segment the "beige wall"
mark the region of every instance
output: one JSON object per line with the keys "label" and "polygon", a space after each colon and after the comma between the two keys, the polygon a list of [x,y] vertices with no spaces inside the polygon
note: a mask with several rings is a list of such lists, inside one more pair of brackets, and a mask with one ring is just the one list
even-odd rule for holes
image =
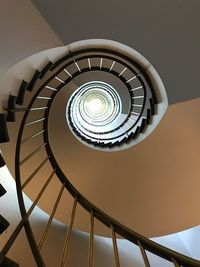
{"label": "beige wall", "polygon": [[[15,187],[15,183],[6,166],[0,169],[0,181],[7,190],[7,193],[0,200],[0,212],[11,224],[7,230],[0,237],[0,247],[1,249],[15,228],[20,219]],[[66,226],[53,219],[53,222],[49,232],[48,237],[41,250],[46,266],[51,267],[59,266],[64,240],[67,230]],[[87,267],[88,246],[89,242],[88,234],[77,230],[73,230],[68,257],[68,267]],[[114,259],[112,241],[110,238],[106,238],[95,236],[94,243],[94,267],[116,267]],[[22,230],[8,254],[8,256],[20,264],[21,267],[34,267],[36,266],[27,241],[24,230]],[[134,266],[140,267],[144,266],[138,247],[124,240],[118,240],[118,244],[121,266],[126,267]],[[48,215],[46,214],[36,207],[36,208],[30,218],[32,228],[37,242],[40,238],[48,219]],[[158,242],[187,255],[191,255],[189,252],[190,244],[188,244],[188,251],[184,246],[183,241],[178,234],[170,236],[154,239]],[[148,254],[152,266],[157,267],[171,267],[170,263],[163,261],[159,261],[158,258],[150,254]],[[31,205],[31,203],[28,198],[24,195],[25,201],[27,207]],[[189,239],[185,239],[186,243]]]}
{"label": "beige wall", "polygon": [[[158,236],[180,231],[198,225],[200,220],[199,213],[194,212],[198,207],[199,196],[198,192],[199,184],[199,132],[199,117],[200,111],[199,98],[194,100],[170,106],[167,113],[156,130],[143,142],[125,151],[111,153],[99,152],[83,145],[73,136],[67,127],[65,116],[66,101],[62,101],[66,94],[61,91],[52,109],[53,116],[50,122],[50,134],[52,146],[57,159],[65,172],[72,182],[89,200],[126,225],[135,230],[148,236]],[[33,70],[40,62],[39,54],[28,59],[24,65],[20,63],[1,76],[1,88],[14,88],[13,92],[17,94],[15,85],[17,79],[22,79],[26,69]],[[15,147],[15,140],[17,136],[18,122],[9,124],[10,143],[0,145],[10,170],[14,177],[14,153],[10,153]],[[60,186],[59,180],[54,179],[52,185],[40,203],[40,207],[49,213]],[[26,189],[27,195],[34,199],[41,184],[47,177],[51,170],[48,165],[43,171],[39,173],[31,184]],[[72,199],[66,193],[61,205],[61,210],[56,216],[59,220],[66,222],[65,217],[71,210]],[[39,156],[29,161],[23,171],[22,176],[23,182],[32,172],[32,167],[41,162],[41,152]],[[75,227],[88,231],[88,215],[81,210]],[[29,154],[33,148],[26,145],[23,149],[22,157]],[[107,235],[103,227],[97,226],[97,233]],[[36,146],[42,141],[40,137],[33,141]],[[47,51],[41,58],[47,60],[49,56]],[[6,98],[6,92],[1,89],[1,100],[3,93]],[[32,132],[26,132],[24,136],[30,136]],[[20,121],[20,114],[17,114],[17,121]],[[66,207],[66,214],[62,212]],[[67,52],[61,48],[62,53]],[[69,203],[67,209],[65,203]],[[30,69],[26,67],[27,62]],[[37,132],[37,128],[33,130]]]}
{"label": "beige wall", "polygon": [[[87,147],[77,141],[67,129],[65,118],[65,104],[61,105],[63,97],[61,93],[52,109],[53,116],[51,117],[50,126],[50,136],[54,154],[56,158],[66,174],[72,182],[80,191],[84,195],[92,202],[125,225],[147,236],[156,236],[168,234],[183,230],[198,225],[200,221],[200,213],[195,211],[199,209],[200,196],[199,192],[200,182],[199,178],[200,168],[200,144],[199,140],[200,126],[199,122],[200,114],[200,98],[186,102],[170,106],[165,116],[157,128],[146,140],[132,148],[125,151],[113,153],[98,152]],[[87,229],[87,219],[83,213],[80,222],[76,225],[82,229]],[[57,216],[60,220],[64,220],[61,212]],[[98,232],[106,234],[101,228]],[[63,114],[57,121],[58,114]],[[45,204],[42,208],[46,209]]]}
{"label": "beige wall", "polygon": [[[65,156],[65,162],[60,162],[67,174],[80,191],[94,203],[125,224],[135,230],[150,236],[164,234],[187,228],[198,224],[200,220],[200,215],[197,211],[199,200],[199,181],[198,177],[200,162],[199,125],[200,105],[199,99],[171,106],[166,116],[157,130],[147,140],[128,151],[119,152],[112,155],[94,151],[80,144],[69,132],[65,135],[69,137],[64,148],[64,141],[60,142],[59,126],[52,144],[57,146],[55,153],[60,153]],[[2,0],[0,4],[0,33],[1,37],[0,52],[0,70],[1,74],[11,66],[26,57],[44,49],[61,45],[60,41],[34,7],[29,0]],[[1,248],[14,228],[19,218],[16,195],[12,178],[7,176],[1,171],[0,180],[10,192],[0,200],[0,210],[11,223],[11,227],[0,238]],[[57,265],[62,246],[66,230],[62,224],[55,221],[49,240],[49,246],[44,251],[48,267],[53,267]],[[86,234],[74,231],[72,242],[72,252],[70,256],[70,266],[86,266],[88,237]],[[21,263],[21,267],[31,267],[35,265],[26,241],[26,237],[23,235],[18,238],[9,255]],[[109,239],[96,238],[96,267],[109,266],[114,266],[111,243]],[[36,235],[38,237],[47,220],[48,216],[38,210],[32,219]],[[81,229],[88,229],[88,218],[81,214],[81,220],[75,225]],[[129,267],[134,258],[127,259],[127,252],[122,249],[121,254],[124,266]],[[6,159],[13,150],[12,143],[1,146]],[[47,196],[39,205],[45,210],[51,211]],[[65,221],[68,214],[61,209],[57,216],[60,220]],[[49,192],[49,198],[54,199],[56,190],[54,183]],[[31,187],[26,191],[32,197],[36,194],[37,188]],[[136,257],[137,266],[142,266],[142,261]],[[66,209],[66,198],[60,206]],[[134,251],[133,256],[137,254],[136,249],[130,246],[130,250]],[[56,252],[56,256],[51,259],[52,251]],[[105,234],[100,227],[99,233]],[[68,144],[72,141],[73,147]],[[14,125],[11,129],[16,130]],[[77,160],[79,164],[77,169]],[[112,189],[112,198],[110,193]]]}
{"label": "beige wall", "polygon": [[48,48],[52,47],[61,46],[62,42],[58,38],[37,10],[30,0],[0,0],[0,41],[1,39],[0,48],[0,74],[16,63],[29,56],[35,53]]}

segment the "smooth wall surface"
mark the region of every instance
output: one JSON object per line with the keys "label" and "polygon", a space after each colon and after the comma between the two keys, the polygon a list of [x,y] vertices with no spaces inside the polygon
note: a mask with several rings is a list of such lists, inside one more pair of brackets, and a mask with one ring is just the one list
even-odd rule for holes
{"label": "smooth wall surface", "polygon": [[27,57],[35,53],[45,49],[62,45],[62,43],[47,23],[43,18],[35,7],[30,0],[0,0],[0,41],[1,39],[0,48],[0,74],[18,62]]}
{"label": "smooth wall surface", "polygon": [[[199,224],[199,214],[194,211],[198,208],[199,166],[199,115],[199,99],[170,106],[167,113],[156,130],[144,142],[124,151],[113,153],[99,152],[89,148],[79,142],[71,133],[67,127],[65,112],[66,106],[65,89],[63,94],[59,94],[52,109],[49,129],[52,146],[56,157],[66,174],[75,186],[92,202],[125,225],[147,236],[160,236],[180,231]],[[40,53],[28,59],[22,64],[17,64],[1,77],[1,87],[6,88],[14,88],[13,92],[17,95],[15,84],[17,79],[22,79],[23,73],[29,76],[36,66],[59,53],[66,53],[65,48],[54,49],[51,54],[47,51],[40,57]],[[14,156],[15,142],[20,121],[22,114],[17,113],[17,123],[8,123],[11,142],[1,145],[2,151],[11,172],[14,177]],[[42,184],[52,171],[49,163],[36,176],[25,191],[33,200]],[[58,179],[54,180],[45,196],[40,203],[40,207],[49,213],[59,190],[61,185]],[[30,159],[22,169],[21,176],[24,182],[47,155],[42,150],[37,156]],[[71,213],[72,198],[68,194],[61,204],[61,211],[55,216],[65,224],[67,214]],[[28,155],[43,142],[42,135],[23,145],[21,159]],[[88,215],[81,211],[75,227],[88,231]],[[36,124],[36,128],[27,129],[24,138],[40,130]],[[109,234],[102,227],[97,226],[98,234],[103,235]],[[40,114],[34,113],[31,120],[39,118]],[[112,188],[112,194],[109,193]],[[2,90],[2,94],[6,93]]]}
{"label": "smooth wall surface", "polygon": [[[183,208],[169,215],[159,222],[163,227],[169,218],[173,218],[176,227],[176,219],[178,219],[179,227],[182,222],[188,222],[187,219],[195,220],[198,208],[194,205],[193,200],[199,203],[198,192],[199,185],[197,176],[199,172],[199,99],[194,102],[194,105],[189,102],[184,105],[180,112],[174,114],[175,106],[173,107],[172,112],[174,120],[163,123],[161,132],[164,137],[168,136],[172,142],[169,146],[165,139],[151,144],[146,141],[151,149],[148,153],[144,152],[137,153],[138,159],[143,160],[137,164],[142,168],[148,170],[152,170],[151,174],[154,181],[163,181],[161,186],[155,185],[156,195],[162,195],[162,188],[166,189],[166,194],[169,198],[164,201],[163,211],[167,206],[173,207],[176,202]],[[1,60],[0,65],[0,74],[15,63],[33,53],[54,46],[62,45],[61,43],[40,15],[28,0],[8,1],[2,0],[0,4],[0,12],[1,18],[0,31],[1,35],[0,56]],[[19,212],[17,206],[17,202],[13,179],[5,169],[0,172],[0,182],[8,189],[8,194],[0,199],[0,208],[1,212],[11,223],[11,227],[0,237],[0,246],[2,247],[8,237],[11,233],[19,219]],[[49,245],[44,251],[48,267],[55,267],[59,260],[56,256],[52,258],[48,257],[54,252],[59,256],[62,249],[62,245],[59,241],[63,241],[66,229],[62,223],[54,222],[53,230],[50,238]],[[88,235],[76,231],[73,235],[70,266],[83,266],[87,264],[87,253]],[[101,240],[96,238],[96,267],[109,266],[114,266],[113,251],[110,240],[106,239]],[[27,245],[26,237],[22,235],[15,244],[9,255],[18,261],[22,267],[30,266],[31,267],[35,265]],[[156,204],[148,200],[151,200],[152,193],[148,186],[154,183],[149,179],[144,181],[138,180],[137,186],[133,185],[128,196],[133,195],[133,189],[136,190],[137,201],[140,200],[148,207]],[[67,162],[73,169],[66,171],[71,174],[72,180],[77,175],[86,183],[84,177],[78,174],[84,174],[82,166],[85,159],[81,158],[81,154],[77,153]],[[185,248],[182,242],[179,248],[175,246],[178,239],[167,244],[171,247],[189,255],[189,250],[194,252],[194,256],[199,254],[195,239],[187,233],[184,234],[188,238],[185,242]],[[36,235],[38,238],[47,220],[48,216],[43,213],[36,212],[36,216],[32,218]],[[96,203],[100,200],[99,206],[102,206],[102,195],[104,187],[101,179],[97,187],[100,194],[99,200],[94,200],[93,190],[88,194],[91,184],[80,190]],[[155,159],[152,155],[152,149],[159,158],[159,148],[165,148],[167,157],[164,166],[159,159],[155,169],[150,166]],[[123,265],[126,267],[132,266],[133,262],[133,258],[129,259],[124,247],[129,245],[120,243],[119,244]],[[124,165],[132,166],[137,163],[132,156],[128,157],[121,154],[120,158],[111,161]],[[100,179],[103,177],[107,168],[106,164],[104,169],[90,170],[89,177],[94,182],[93,178],[98,171]],[[131,255],[136,261],[137,266],[143,266],[141,259],[137,259],[134,247],[130,246]],[[4,146],[6,158],[13,152],[12,142]],[[155,217],[150,221],[156,222],[161,209],[155,209]],[[144,184],[147,193],[146,197],[138,191]],[[124,181],[128,173],[119,171],[119,175]],[[149,169],[144,168],[141,163],[146,157],[151,161],[145,160]],[[120,200],[119,206],[124,218],[124,206]],[[31,197],[37,192],[32,186],[29,193]],[[92,161],[92,157],[89,157],[90,162],[94,168],[97,161]],[[75,158],[79,160],[80,164],[80,170],[75,163]],[[11,128],[13,135],[16,130],[15,123]],[[176,137],[172,133],[180,125]],[[73,140],[74,147],[70,150],[77,149],[77,143]],[[137,168],[129,169],[131,173],[137,172]],[[188,247],[188,239],[192,240],[192,246]],[[160,266],[160,262],[155,260],[154,266]],[[180,190],[170,191],[176,185]],[[49,196],[53,199],[54,195],[53,189]],[[111,180],[105,180],[106,184],[112,184]],[[182,221],[179,216],[180,214],[185,216]],[[149,224],[146,229],[152,233]],[[172,179],[164,181],[165,176]],[[190,84],[191,79],[189,79],[185,86]],[[118,177],[113,175],[115,183]],[[162,263],[162,266],[169,266],[169,264]],[[174,170],[176,175],[168,176],[167,174],[174,174]],[[171,128],[172,132],[165,132]],[[66,207],[65,200],[62,207]],[[79,252],[79,257],[77,257],[77,249]],[[178,57],[178,62],[182,60]],[[66,221],[67,214],[64,215]],[[166,231],[166,229],[161,229],[161,231]],[[198,46],[198,40],[195,44]],[[74,172],[76,166],[77,172]],[[76,178],[73,182],[76,184]],[[187,204],[185,209],[185,200]],[[188,56],[186,61],[190,59]],[[39,204],[43,207],[43,203]],[[119,181],[119,186],[122,180]]]}
{"label": "smooth wall surface", "polygon": [[[186,102],[170,106],[166,114],[156,129],[149,137],[139,144],[125,151],[111,153],[101,152],[91,149],[80,143],[69,131],[66,124],[65,111],[66,103],[61,104],[65,98],[62,93],[56,100],[51,112],[49,130],[51,143],[55,157],[67,176],[75,187],[87,198],[93,203],[126,226],[138,232],[150,237],[164,235],[183,230],[198,225],[200,220],[200,213],[196,212],[200,201],[199,189],[200,185],[199,177],[200,169],[200,144],[199,140],[200,134],[200,126],[199,122],[200,114],[200,98]],[[81,222],[77,225],[82,229],[86,229],[87,225],[83,214]],[[62,214],[57,214],[58,218],[63,221]],[[99,233],[103,234],[102,229]]]}
{"label": "smooth wall surface", "polygon": [[[7,190],[7,194],[0,199],[0,209],[1,213],[11,224],[7,231],[2,234],[0,240],[0,247],[2,248],[20,220],[17,197],[16,196],[15,183],[6,166],[1,168],[0,169],[0,181]],[[47,267],[52,267],[59,266],[65,237],[68,228],[63,224],[55,220],[53,220],[50,230],[42,248],[41,252]],[[89,237],[87,233],[73,230],[67,261],[67,266],[72,267],[87,267]],[[188,242],[193,236],[194,232],[198,233],[198,228],[182,233],[178,233],[173,235],[153,239],[157,242],[189,256],[193,256],[192,252],[190,252],[195,244],[199,244],[197,239],[195,242]],[[114,267],[115,265],[112,241],[110,238],[95,236],[94,241],[94,267]],[[30,250],[24,230],[23,229],[16,241],[7,255],[20,264],[21,267],[35,267],[36,265]],[[123,240],[117,240],[121,265],[125,267],[129,267],[133,266],[142,267],[144,266],[139,248],[127,241]],[[33,231],[38,242],[40,238],[48,219],[48,215],[36,207],[36,208],[30,218]],[[148,252],[148,256],[151,264],[156,267],[171,267],[172,264],[164,260],[160,261],[160,259]],[[30,207],[31,203],[28,198],[24,195],[26,206]],[[185,242],[187,242],[187,247],[185,246]],[[196,249],[196,253],[198,253],[198,249]]]}

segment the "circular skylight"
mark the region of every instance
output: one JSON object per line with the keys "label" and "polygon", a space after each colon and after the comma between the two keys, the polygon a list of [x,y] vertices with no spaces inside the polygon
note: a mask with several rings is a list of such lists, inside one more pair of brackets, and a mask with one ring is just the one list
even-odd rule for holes
{"label": "circular skylight", "polygon": [[142,140],[151,132],[154,127],[149,127],[152,122],[156,120],[155,126],[163,115],[166,108],[167,99],[163,106],[163,110],[159,116],[154,116],[158,106],[158,100],[157,95],[160,99],[160,87],[164,96],[165,94],[164,88],[159,77],[149,62],[133,49],[118,43],[106,40],[92,40],[92,43],[88,40],[70,45],[71,53],[67,62],[63,67],[63,77],[69,76],[66,80],[61,83],[68,84],[69,96],[66,107],[66,116],[69,127],[71,131],[78,140],[91,147],[108,151],[125,149]]}
{"label": "circular skylight", "polygon": [[107,123],[107,122],[114,112],[114,102],[110,94],[105,91],[98,88],[96,88],[88,91],[84,96],[81,101],[81,110],[82,114],[81,114],[86,121],[91,121],[91,124],[96,124],[98,125],[102,123]]}
{"label": "circular skylight", "polygon": [[108,126],[108,131],[113,123],[117,118],[121,111],[121,103],[120,98],[118,94],[114,88],[108,84],[100,81],[92,81],[82,85],[71,95],[67,109],[67,114],[70,114],[71,120],[76,127],[83,132],[87,131],[91,131],[95,133],[101,132],[105,132],[105,127]]}

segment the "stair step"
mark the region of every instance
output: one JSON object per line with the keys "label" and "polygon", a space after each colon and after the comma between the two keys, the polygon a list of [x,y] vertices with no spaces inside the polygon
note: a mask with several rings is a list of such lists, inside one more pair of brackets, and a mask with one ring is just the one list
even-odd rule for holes
{"label": "stair step", "polygon": [[118,141],[117,141],[113,142],[113,143],[109,145],[109,148],[113,148],[112,147],[117,145],[121,142]]}
{"label": "stair step", "polygon": [[6,165],[6,164],[1,153],[0,154],[0,167],[2,167]]}
{"label": "stair step", "polygon": [[149,109],[147,109],[146,120],[146,124],[148,124],[148,125],[152,123],[150,123],[151,117],[151,110]]}
{"label": "stair step", "polygon": [[7,191],[6,190],[3,186],[4,185],[0,184],[0,197],[1,197],[6,194]]}
{"label": "stair step", "polygon": [[24,100],[25,93],[28,83],[27,81],[23,80],[22,80],[19,90],[19,92],[16,100],[16,104],[22,105]]}
{"label": "stair step", "polygon": [[1,234],[9,227],[10,223],[1,215],[0,216],[0,234]]}
{"label": "stair step", "polygon": [[7,121],[11,121],[11,122],[15,121],[15,113],[14,111],[16,107],[16,101],[17,97],[12,95],[9,95],[8,103],[7,108]]}
{"label": "stair step", "polygon": [[1,264],[1,267],[20,267],[20,265],[7,257],[6,256]]}
{"label": "stair step", "polygon": [[136,138],[140,131],[140,127],[138,126],[135,131],[132,137],[134,140]]}
{"label": "stair step", "polygon": [[132,142],[132,137],[134,136],[134,132],[131,132],[131,133],[127,139],[126,138],[125,142],[127,145],[131,140]]}
{"label": "stair step", "polygon": [[40,75],[40,71],[36,70],[31,80],[28,84],[27,89],[28,91],[32,91],[35,84]]}
{"label": "stair step", "polygon": [[146,123],[146,118],[143,118],[141,124],[140,128],[140,132],[144,132],[143,131],[147,124]]}
{"label": "stair step", "polygon": [[121,140],[115,141],[115,143],[117,146],[121,146],[127,139],[127,136],[123,137]]}
{"label": "stair step", "polygon": [[155,115],[155,104],[153,98],[150,98],[149,100],[151,108],[151,115]]}
{"label": "stair step", "polygon": [[49,61],[40,72],[39,77],[39,79],[42,79],[45,75],[52,67],[54,64],[50,61]]}
{"label": "stair step", "polygon": [[9,141],[9,137],[7,128],[7,124],[6,119],[7,115],[3,113],[0,113],[0,143],[8,142]]}

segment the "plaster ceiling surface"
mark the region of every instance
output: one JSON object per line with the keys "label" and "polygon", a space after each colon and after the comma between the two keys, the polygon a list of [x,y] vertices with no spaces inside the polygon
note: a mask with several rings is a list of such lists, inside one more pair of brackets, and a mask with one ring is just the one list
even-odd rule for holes
{"label": "plaster ceiling surface", "polygon": [[77,0],[72,1],[58,0],[32,0],[32,1],[60,39],[66,44],[84,39],[95,38],[105,38],[121,42],[135,49],[146,57],[154,66],[160,75],[166,88],[170,104],[176,103],[195,98],[200,96],[199,79],[199,67],[200,55],[199,51],[200,43],[200,33],[199,29],[200,21],[200,1],[196,0],[192,0],[188,1],[184,0],[128,0],[121,1],[117,0],[105,0],[97,1],[87,0],[83,1]]}

